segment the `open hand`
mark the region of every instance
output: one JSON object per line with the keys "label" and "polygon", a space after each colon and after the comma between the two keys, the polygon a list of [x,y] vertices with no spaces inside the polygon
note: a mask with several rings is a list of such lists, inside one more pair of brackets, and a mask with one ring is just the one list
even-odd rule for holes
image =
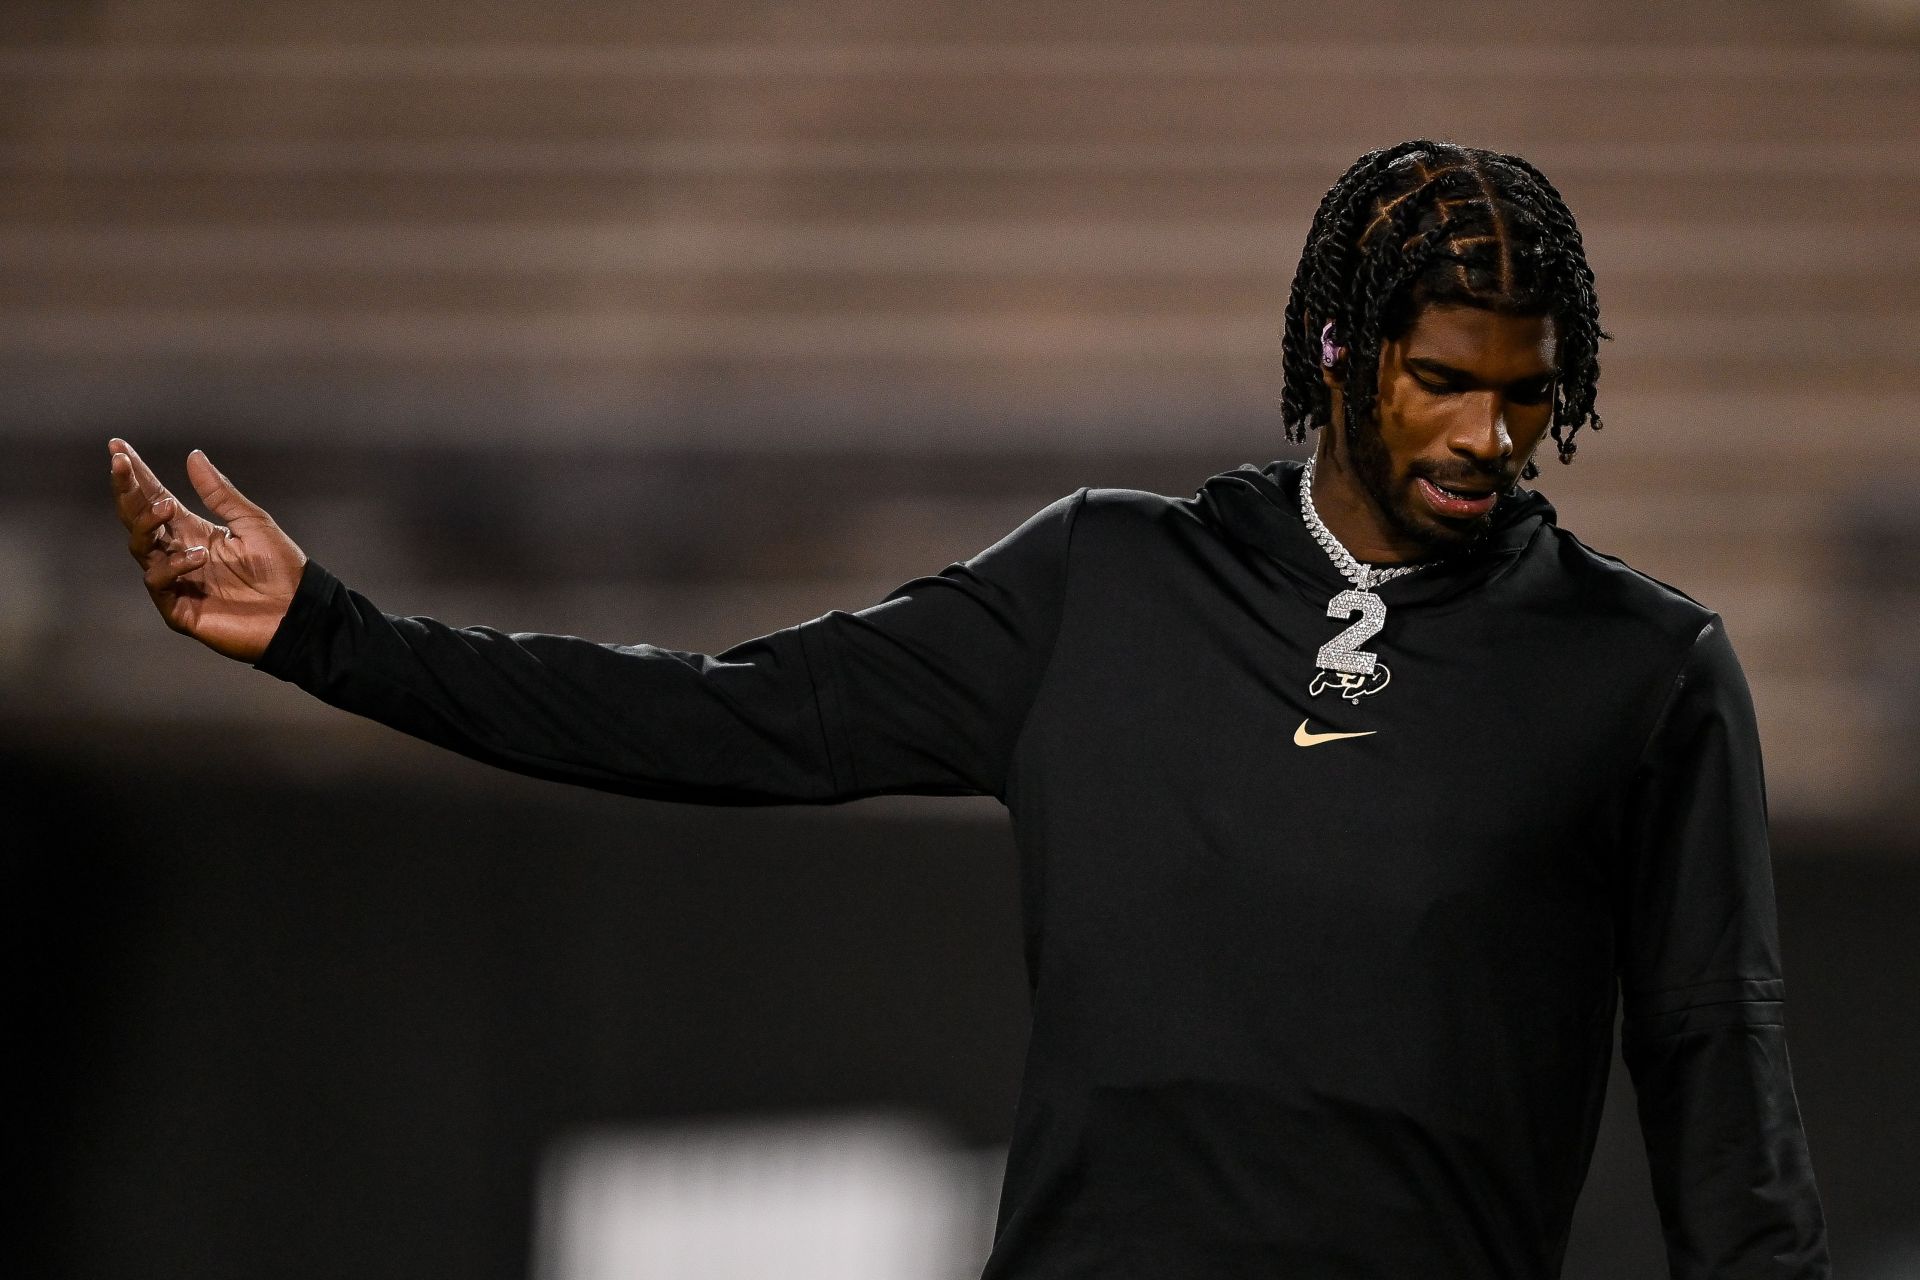
{"label": "open hand", "polygon": [[263,509],[243,497],[199,449],[188,454],[187,476],[203,503],[223,524],[217,524],[182,507],[125,440],[110,440],[110,475],[118,514],[129,535],[129,550],[142,568],[147,592],[170,629],[192,636],[227,657],[254,663],[262,655],[290,605],[307,557]]}

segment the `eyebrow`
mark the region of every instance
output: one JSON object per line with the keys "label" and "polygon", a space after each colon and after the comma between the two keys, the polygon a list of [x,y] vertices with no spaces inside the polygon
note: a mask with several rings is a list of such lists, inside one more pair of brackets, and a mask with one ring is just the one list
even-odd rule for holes
{"label": "eyebrow", "polygon": [[[1468,371],[1462,370],[1435,359],[1422,357],[1408,357],[1403,361],[1407,366],[1430,376],[1458,383],[1475,383],[1479,380]],[[1561,374],[1557,367],[1547,367],[1539,372],[1526,375],[1506,384],[1510,386],[1555,379]]]}

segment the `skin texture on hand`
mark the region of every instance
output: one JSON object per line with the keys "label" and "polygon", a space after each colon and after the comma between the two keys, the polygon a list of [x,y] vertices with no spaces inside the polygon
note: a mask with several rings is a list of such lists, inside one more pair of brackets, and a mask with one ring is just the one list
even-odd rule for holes
{"label": "skin texture on hand", "polygon": [[147,592],[169,628],[195,638],[225,656],[252,663],[261,657],[289,606],[308,558],[263,509],[245,498],[199,449],[187,456],[187,476],[206,508],[222,523],[215,523],[187,509],[168,491],[127,441],[110,440],[110,477],[117,513],[129,534],[128,549],[142,569]]}

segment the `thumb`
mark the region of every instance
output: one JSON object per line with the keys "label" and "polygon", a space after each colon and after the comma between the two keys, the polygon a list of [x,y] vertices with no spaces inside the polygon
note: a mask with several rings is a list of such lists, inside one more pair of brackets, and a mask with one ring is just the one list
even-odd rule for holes
{"label": "thumb", "polygon": [[211,462],[203,450],[194,449],[187,458],[187,471],[190,482],[209,510],[222,520],[229,521],[243,517],[266,517],[264,510],[244,497]]}

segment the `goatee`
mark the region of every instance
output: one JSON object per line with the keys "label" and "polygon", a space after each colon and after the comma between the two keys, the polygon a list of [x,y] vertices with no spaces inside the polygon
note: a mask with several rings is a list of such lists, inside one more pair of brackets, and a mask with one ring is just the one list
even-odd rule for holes
{"label": "goatee", "polygon": [[[1398,534],[1423,549],[1416,558],[1423,559],[1471,552],[1490,538],[1499,503],[1485,515],[1468,522],[1457,522],[1441,527],[1417,519],[1410,509],[1411,498],[1395,492],[1391,460],[1376,430],[1347,431],[1348,452],[1355,476],[1388,525]],[[1513,487],[1502,471],[1486,474],[1497,483],[1503,496]]]}

